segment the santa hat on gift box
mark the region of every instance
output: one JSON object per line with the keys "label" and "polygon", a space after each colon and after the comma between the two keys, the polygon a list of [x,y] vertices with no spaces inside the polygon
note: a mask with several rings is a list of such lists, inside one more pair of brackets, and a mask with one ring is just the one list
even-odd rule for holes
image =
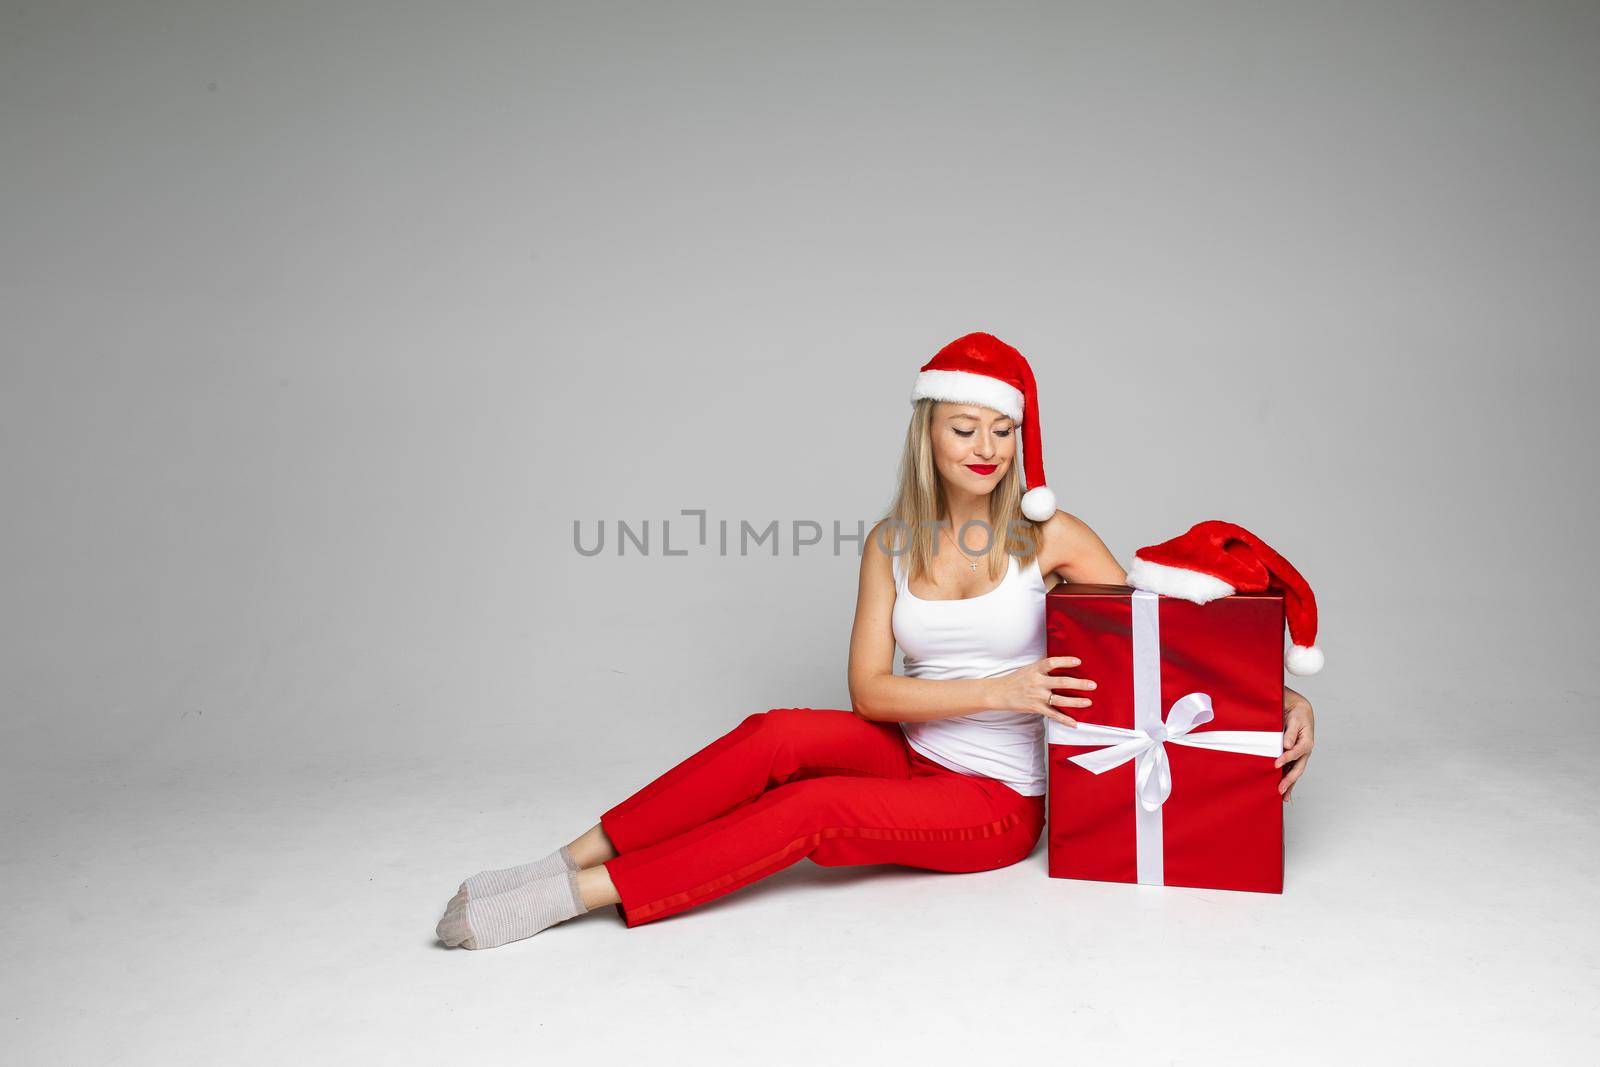
{"label": "santa hat on gift box", "polygon": [[1034,522],[1045,522],[1057,512],[1057,498],[1045,484],[1037,394],[1032,369],[1019,351],[989,334],[976,331],[950,342],[920,369],[911,397],[912,402],[926,398],[938,401],[975,404],[999,411],[1021,425],[1024,475],[1028,488],[1021,501],[1022,514]]}
{"label": "santa hat on gift box", "polygon": [[1278,592],[1284,596],[1287,627],[1292,644],[1284,659],[1289,672],[1296,675],[1313,675],[1322,669],[1325,657],[1315,643],[1317,627],[1317,606],[1310,585],[1289,562],[1254,534],[1234,524],[1213,520],[1199,523],[1184,534],[1160,544],[1137,550],[1128,573],[1128,584],[1141,590],[1188,600],[1200,604],[1239,592]]}

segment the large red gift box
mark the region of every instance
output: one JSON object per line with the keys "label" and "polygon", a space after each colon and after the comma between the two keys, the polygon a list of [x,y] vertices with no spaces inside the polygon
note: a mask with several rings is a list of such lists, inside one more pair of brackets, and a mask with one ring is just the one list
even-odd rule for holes
{"label": "large red gift box", "polygon": [[1062,710],[1080,722],[1079,729],[1048,719],[1048,873],[1052,877],[1281,893],[1283,876],[1282,800],[1276,788],[1282,773],[1273,763],[1282,750],[1284,603],[1280,593],[1235,594],[1202,605],[1121,586],[1060,583],[1046,595],[1048,656],[1077,656],[1082,666],[1058,672],[1094,680],[1094,691],[1057,690],[1063,696],[1089,696],[1092,707]]}

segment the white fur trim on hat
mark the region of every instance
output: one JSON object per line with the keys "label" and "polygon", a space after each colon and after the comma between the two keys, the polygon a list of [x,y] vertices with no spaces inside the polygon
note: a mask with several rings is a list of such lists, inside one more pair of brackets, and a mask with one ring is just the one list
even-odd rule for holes
{"label": "white fur trim on hat", "polygon": [[1153,563],[1135,556],[1129,569],[1127,583],[1132,587],[1201,604],[1235,594],[1235,588],[1221,579],[1203,572]]}
{"label": "white fur trim on hat", "polygon": [[913,402],[925,398],[954,403],[968,403],[988,407],[1021,422],[1024,415],[1024,397],[1022,392],[1004,381],[990,376],[963,371],[923,370],[918,373],[911,398]]}
{"label": "white fur trim on hat", "polygon": [[1045,522],[1057,513],[1057,500],[1052,490],[1045,486],[1038,486],[1027,491],[1023,496],[1021,502],[1021,509],[1025,517],[1034,522]]}
{"label": "white fur trim on hat", "polygon": [[1308,646],[1292,645],[1285,658],[1286,669],[1292,674],[1299,676],[1307,676],[1316,674],[1323,668],[1325,660],[1324,654],[1316,645]]}

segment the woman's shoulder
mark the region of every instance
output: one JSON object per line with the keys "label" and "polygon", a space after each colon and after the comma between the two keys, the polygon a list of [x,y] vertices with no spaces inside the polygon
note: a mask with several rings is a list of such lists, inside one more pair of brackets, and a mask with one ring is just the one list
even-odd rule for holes
{"label": "woman's shoulder", "polygon": [[861,547],[863,573],[883,571],[895,577],[898,551],[894,517],[890,516],[877,521],[866,534]]}
{"label": "woman's shoulder", "polygon": [[1041,573],[1046,574],[1064,567],[1087,552],[1104,551],[1103,542],[1091,527],[1079,517],[1060,509],[1041,525],[1038,557]]}
{"label": "woman's shoulder", "polygon": [[1056,537],[1096,536],[1090,526],[1082,519],[1059,508],[1043,525],[1047,533]]}

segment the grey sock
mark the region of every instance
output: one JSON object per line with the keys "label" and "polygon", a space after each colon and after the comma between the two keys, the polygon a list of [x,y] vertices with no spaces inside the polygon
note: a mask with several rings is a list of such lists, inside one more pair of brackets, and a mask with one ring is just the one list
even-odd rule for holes
{"label": "grey sock", "polygon": [[582,903],[575,869],[534,878],[503,892],[479,898],[468,898],[458,893],[438,925],[436,933],[447,946],[473,949],[493,948],[526,937],[586,911]]}
{"label": "grey sock", "polygon": [[567,847],[563,847],[538,860],[510,868],[480,872],[468,878],[460,887],[468,900],[484,897],[507,891],[529,881],[545,875],[577,870],[578,866]]}

